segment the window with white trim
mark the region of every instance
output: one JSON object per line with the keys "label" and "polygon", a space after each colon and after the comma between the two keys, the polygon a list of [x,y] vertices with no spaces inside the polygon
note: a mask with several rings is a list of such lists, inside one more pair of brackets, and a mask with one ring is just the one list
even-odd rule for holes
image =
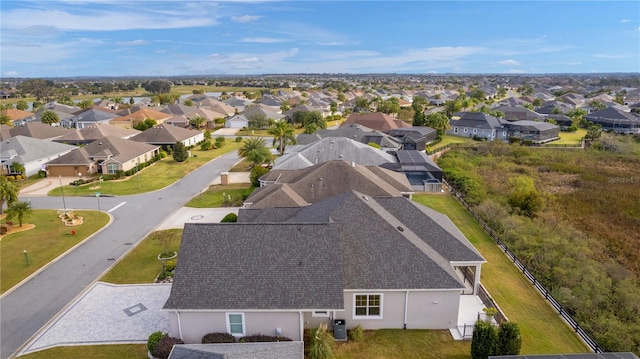
{"label": "window with white trim", "polygon": [[312,313],[312,317],[329,317],[329,312],[327,311],[313,311]]}
{"label": "window with white trim", "polygon": [[465,128],[464,129],[464,133],[467,133],[467,130],[469,129]]}
{"label": "window with white trim", "polygon": [[110,174],[115,174],[118,170],[118,164],[107,164],[107,173]]}
{"label": "window with white trim", "polygon": [[244,313],[227,313],[226,316],[227,332],[235,336],[245,336],[245,326]]}
{"label": "window with white trim", "polygon": [[454,128],[454,133],[458,134],[456,133],[458,133],[458,128],[456,125]]}
{"label": "window with white trim", "polygon": [[476,134],[477,134],[477,129],[473,129],[473,133]]}
{"label": "window with white trim", "polygon": [[382,319],[382,294],[354,294],[354,304],[353,319]]}

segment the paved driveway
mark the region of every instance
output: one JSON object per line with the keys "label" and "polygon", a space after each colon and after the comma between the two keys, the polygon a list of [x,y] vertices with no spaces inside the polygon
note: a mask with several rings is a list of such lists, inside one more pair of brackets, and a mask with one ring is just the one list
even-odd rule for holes
{"label": "paved driveway", "polygon": [[42,350],[57,346],[80,345],[92,345],[112,343],[146,343],[149,335],[156,331],[169,332],[169,320],[166,312],[160,310],[169,296],[171,284],[115,285],[101,282],[97,282],[81,296],[69,305],[33,339],[25,346],[20,355]]}

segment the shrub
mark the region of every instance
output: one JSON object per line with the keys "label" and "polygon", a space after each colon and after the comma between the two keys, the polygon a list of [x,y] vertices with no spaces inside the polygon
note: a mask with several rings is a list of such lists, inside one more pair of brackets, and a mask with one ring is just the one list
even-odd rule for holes
{"label": "shrub", "polygon": [[172,349],[174,345],[179,344],[185,344],[181,339],[172,337],[165,335],[158,342],[155,346],[153,351],[151,352],[154,357],[162,359],[168,359]]}
{"label": "shrub", "polygon": [[167,152],[161,149],[161,151],[160,149],[158,153],[160,156],[160,158],[166,158],[167,156]]}
{"label": "shrub", "polygon": [[267,173],[268,173],[268,169],[264,167],[260,166],[254,166],[254,167],[251,172],[250,177],[251,182],[254,187],[259,187],[260,185],[259,178],[263,175]]}
{"label": "shrub", "polygon": [[282,336],[271,336],[258,334],[254,334],[256,335],[247,336],[240,338],[239,341],[240,343],[257,342],[274,342],[289,341],[293,341],[290,338]]}
{"label": "shrub", "polygon": [[360,342],[364,340],[364,333],[362,327],[359,325],[349,331],[348,335],[348,339],[355,342]]}
{"label": "shrub", "polygon": [[117,180],[118,179],[123,178],[125,175],[125,171],[123,170],[116,170],[115,176]]}
{"label": "shrub", "polygon": [[7,176],[7,179],[10,181],[15,181],[16,179],[16,177],[12,175],[8,175],[10,176]]}
{"label": "shrub", "polygon": [[380,145],[374,142],[370,142],[366,144],[368,145],[375,148],[379,149],[381,148]]}
{"label": "shrub", "polygon": [[333,358],[333,351],[332,347],[334,343],[334,339],[332,335],[328,330],[326,324],[321,324],[318,328],[312,329],[309,334],[309,338],[308,351],[307,355],[309,359],[322,359]]}
{"label": "shrub", "polygon": [[223,137],[217,137],[215,141],[215,144],[216,148],[220,148],[224,146],[225,142],[225,138]]}
{"label": "shrub", "polygon": [[235,138],[235,142],[240,142],[244,139],[240,136],[239,136]]}
{"label": "shrub", "polygon": [[173,272],[176,267],[177,263],[177,259],[173,259],[165,261],[165,270],[168,272]]}
{"label": "shrub", "polygon": [[232,335],[228,333],[209,333],[202,337],[202,344],[223,343],[235,343],[235,337]]}
{"label": "shrub", "polygon": [[476,322],[473,333],[471,347],[471,359],[486,359],[487,357],[495,354],[495,347],[497,336],[496,329],[487,321],[480,320]]}
{"label": "shrub", "polygon": [[200,149],[203,151],[207,151],[213,149],[213,145],[211,141],[208,139],[204,141],[200,144]]}
{"label": "shrub", "polygon": [[226,223],[237,222],[237,215],[234,213],[228,213],[221,221],[221,223]]}
{"label": "shrub", "polygon": [[173,159],[177,162],[184,162],[188,157],[188,153],[187,149],[182,142],[177,142],[173,147],[172,153]]}
{"label": "shrub", "polygon": [[147,344],[149,352],[153,353],[154,349],[159,341],[165,336],[169,335],[168,334],[161,331],[158,331],[153,333],[149,336]]}
{"label": "shrub", "polygon": [[522,341],[519,328],[517,324],[512,322],[504,322],[500,324],[497,336],[496,355],[516,355],[520,354],[521,349]]}

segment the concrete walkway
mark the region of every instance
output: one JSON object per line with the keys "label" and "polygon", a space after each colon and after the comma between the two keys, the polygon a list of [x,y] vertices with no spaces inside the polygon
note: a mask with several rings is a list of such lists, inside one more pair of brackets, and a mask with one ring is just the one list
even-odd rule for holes
{"label": "concrete walkway", "polygon": [[53,177],[46,177],[35,183],[20,190],[19,197],[46,197],[48,193],[52,190],[61,186],[60,184],[67,185],[78,179],[74,177],[63,177],[59,178]]}
{"label": "concrete walkway", "polygon": [[96,345],[110,343],[146,343],[150,334],[156,331],[168,332],[170,326],[167,313],[160,310],[170,295],[171,284],[115,285],[101,282],[97,282],[81,296],[69,305],[50,323],[31,340],[18,355],[22,355],[58,346],[77,345]]}

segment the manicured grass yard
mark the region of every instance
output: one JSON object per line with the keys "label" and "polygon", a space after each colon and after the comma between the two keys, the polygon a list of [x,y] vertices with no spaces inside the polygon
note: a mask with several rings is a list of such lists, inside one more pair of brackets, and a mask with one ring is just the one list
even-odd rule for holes
{"label": "manicured grass yard", "polygon": [[452,195],[432,194],[418,194],[413,197],[417,202],[446,214],[481,253],[488,262],[482,266],[481,281],[511,321],[518,323],[523,338],[522,349],[522,354],[574,353],[581,352],[589,352],[588,348],[543,298],[532,285],[502,252],[496,244],[458,201]]}
{"label": "manicured grass yard", "polygon": [[550,144],[580,144],[582,139],[587,134],[587,130],[583,128],[578,128],[577,132],[565,132],[561,131],[559,135],[561,140],[551,142]]}
{"label": "manicured grass yard", "polygon": [[[124,180],[105,181],[101,184],[93,183],[84,185],[77,187],[68,185],[63,188],[65,196],[72,196],[76,195],[80,196],[93,195],[98,191],[103,195],[129,195],[139,193],[148,192],[160,189],[170,185],[201,166],[215,158],[232,151],[236,151],[240,147],[241,143],[227,141],[225,145],[221,148],[208,151],[203,151],[198,147],[191,149],[192,157],[181,163],[177,162],[170,156],[152,165],[141,170],[139,174],[133,175]],[[59,196],[63,193],[59,187],[49,192],[50,196]]]}
{"label": "manicured grass yard", "polygon": [[122,358],[139,359],[148,358],[147,353],[147,348],[146,344],[128,344],[126,345],[104,345],[82,346],[78,346],[58,347],[29,354],[24,356],[20,356],[21,359],[47,359],[51,358],[80,359],[90,358],[99,359],[118,359]]}
{"label": "manicured grass yard", "polygon": [[365,340],[361,342],[338,342],[334,349],[335,359],[396,359],[412,358],[455,359],[470,359],[470,341],[454,341],[448,331],[420,330],[385,329],[386,330],[365,331]]}
{"label": "manicured grass yard", "polygon": [[431,150],[436,149],[445,146],[451,143],[472,143],[477,142],[470,138],[445,134],[443,137],[442,141],[435,145],[429,148],[433,149]]}
{"label": "manicured grass yard", "polygon": [[203,193],[190,200],[185,206],[187,207],[200,208],[213,208],[222,207],[224,199],[231,197],[232,200],[236,198],[245,197],[249,195],[254,189],[251,184],[243,183],[237,183],[239,184],[219,185],[211,186]]}
{"label": "manicured grass yard", "polygon": [[[109,216],[105,213],[94,211],[74,211],[77,215],[83,217],[83,225],[68,227],[58,217],[57,210],[33,210],[32,215],[23,224],[30,223],[36,225],[33,229],[6,235],[0,240],[0,292],[3,293],[75,245],[105,226],[109,221]],[[23,250],[26,250],[30,264],[27,266]],[[72,235],[72,230],[76,230],[76,234]]]}
{"label": "manicured grass yard", "polygon": [[137,245],[120,261],[107,273],[99,280],[102,281],[117,284],[136,284],[153,283],[162,270],[162,263],[156,258],[163,250],[156,240],[157,236],[164,233],[169,235],[171,239],[169,250],[178,252],[182,235],[182,229],[168,229],[168,230],[152,232],[148,237],[143,240]]}

